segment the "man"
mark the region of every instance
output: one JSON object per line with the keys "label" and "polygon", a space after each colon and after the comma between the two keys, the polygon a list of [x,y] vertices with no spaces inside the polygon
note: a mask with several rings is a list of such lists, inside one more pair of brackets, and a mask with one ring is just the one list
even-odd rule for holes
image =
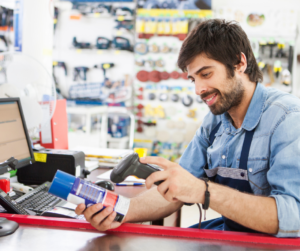
{"label": "man", "polygon": [[[178,165],[160,157],[143,157],[140,162],[160,165],[164,171],[154,173],[147,178],[146,185],[149,190],[140,196],[132,199],[129,210],[123,222],[138,222],[166,217],[180,208],[185,203],[204,203],[206,186],[210,194],[209,207],[223,215],[222,218],[202,223],[201,228],[237,231],[269,233],[281,237],[300,237],[300,222],[299,218],[300,198],[300,132],[298,125],[300,118],[300,99],[272,88],[267,89],[261,85],[262,75],[255,60],[248,38],[239,25],[221,20],[210,20],[202,23],[191,32],[183,43],[177,63],[181,69],[188,72],[188,76],[195,84],[195,90],[209,107],[210,111],[205,118],[203,123],[182,156]],[[112,208],[106,208],[100,214],[95,214],[103,206],[97,203],[84,211],[85,218],[96,228],[103,231],[121,225],[113,220],[116,214]],[[76,210],[76,214],[81,214],[86,207],[80,204]],[[158,187],[152,187],[154,181],[165,180]],[[200,178],[207,177],[211,180],[207,183]]]}

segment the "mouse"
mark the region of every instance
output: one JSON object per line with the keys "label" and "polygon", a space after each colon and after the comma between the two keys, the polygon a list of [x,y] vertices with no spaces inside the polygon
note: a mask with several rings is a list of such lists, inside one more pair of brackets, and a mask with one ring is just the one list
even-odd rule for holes
{"label": "mouse", "polygon": [[3,236],[9,235],[13,233],[18,229],[19,225],[19,224],[13,221],[7,220],[6,218],[2,218],[1,216],[0,221],[0,237]]}
{"label": "mouse", "polygon": [[113,183],[109,181],[99,180],[100,181],[96,181],[94,184],[101,187],[111,191],[114,191],[114,187]]}

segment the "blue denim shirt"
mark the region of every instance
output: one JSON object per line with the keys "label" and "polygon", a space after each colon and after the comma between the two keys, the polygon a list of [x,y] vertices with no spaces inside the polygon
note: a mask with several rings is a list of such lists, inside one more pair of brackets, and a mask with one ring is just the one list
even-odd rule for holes
{"label": "blue denim shirt", "polygon": [[[273,197],[276,201],[279,224],[279,230],[276,237],[300,237],[300,99],[290,94],[282,92],[273,88],[266,88],[258,83],[242,125],[238,130],[232,124],[228,113],[216,116],[209,112],[204,119],[202,126],[198,129],[193,139],[188,146],[181,158],[179,164],[195,176],[200,177],[204,176],[204,166],[208,164],[209,169],[221,166],[224,167],[239,168],[239,161],[245,134],[245,130],[251,130],[256,128],[254,134],[249,154],[248,163],[248,178],[254,194],[256,195]],[[209,136],[211,131],[215,128],[219,121],[223,122],[216,134],[216,138],[211,146],[209,144]]]}

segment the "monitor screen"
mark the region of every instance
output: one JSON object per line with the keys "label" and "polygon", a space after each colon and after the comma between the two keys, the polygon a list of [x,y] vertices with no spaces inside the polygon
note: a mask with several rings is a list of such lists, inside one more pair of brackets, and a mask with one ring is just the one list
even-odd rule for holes
{"label": "monitor screen", "polygon": [[16,158],[18,160],[17,169],[21,167],[25,166],[34,162],[34,157],[31,145],[31,142],[28,134],[26,125],[19,98],[2,98],[0,101],[0,163],[1,163],[12,157]]}

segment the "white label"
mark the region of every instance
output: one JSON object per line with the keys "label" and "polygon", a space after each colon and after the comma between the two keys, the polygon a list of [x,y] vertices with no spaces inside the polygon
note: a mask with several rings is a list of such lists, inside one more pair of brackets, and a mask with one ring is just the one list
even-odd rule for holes
{"label": "white label", "polygon": [[81,172],[81,168],[79,164],[77,167],[76,165],[75,171],[75,175],[76,177],[80,177]]}
{"label": "white label", "polygon": [[121,214],[125,216],[127,214],[129,207],[130,203],[130,199],[127,198],[120,195],[119,196],[119,197],[114,209],[115,212],[116,210],[116,212]]}
{"label": "white label", "polygon": [[[48,143],[52,143],[52,137],[51,126],[51,122],[50,120],[45,123],[42,124],[41,129],[42,143],[44,144]],[[43,105],[42,106],[43,114],[51,114],[50,111],[50,106],[49,104],[45,104]],[[50,119],[50,116],[49,117]]]}

